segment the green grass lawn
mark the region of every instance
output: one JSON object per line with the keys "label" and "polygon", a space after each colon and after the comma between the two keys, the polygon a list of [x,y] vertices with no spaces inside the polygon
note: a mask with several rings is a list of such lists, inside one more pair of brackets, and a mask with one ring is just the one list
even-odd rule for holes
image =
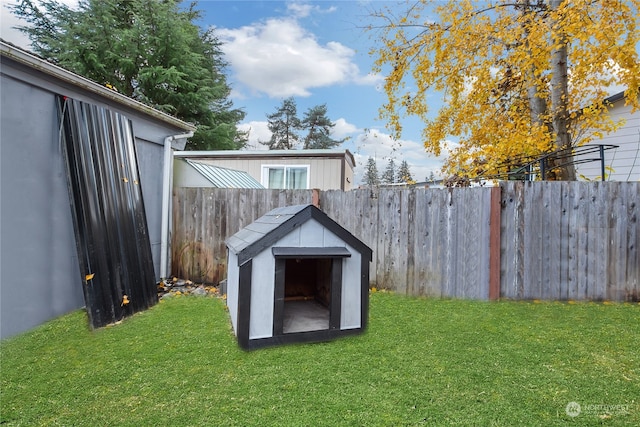
{"label": "green grass lawn", "polygon": [[[0,425],[127,426],[329,426],[500,425],[640,425],[640,304],[497,302],[419,299],[378,292],[371,295],[370,324],[366,334],[325,343],[284,346],[246,352],[237,347],[222,299],[177,296],[113,326],[90,332],[84,312],[78,311],[48,323],[28,333],[1,343],[1,390]],[[577,417],[567,416],[565,409],[570,401],[580,403],[582,411]]]}

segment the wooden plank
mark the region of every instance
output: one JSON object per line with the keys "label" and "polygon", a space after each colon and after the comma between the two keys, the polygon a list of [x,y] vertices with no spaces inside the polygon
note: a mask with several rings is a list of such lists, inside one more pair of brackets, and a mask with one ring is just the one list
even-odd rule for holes
{"label": "wooden plank", "polygon": [[501,263],[500,258],[500,243],[501,239],[500,235],[501,229],[501,187],[495,187],[491,189],[490,202],[490,228],[489,257],[489,293],[488,298],[491,300],[498,300],[500,297],[500,267]]}
{"label": "wooden plank", "polygon": [[569,274],[570,263],[569,250],[570,219],[571,205],[571,193],[567,185],[563,185],[560,197],[559,212],[557,213],[559,217],[559,229],[557,237],[559,241],[558,256],[558,290],[555,299],[562,300],[569,300],[569,283],[570,279]]}
{"label": "wooden plank", "polygon": [[639,302],[640,298],[640,232],[638,222],[640,215],[640,210],[639,206],[640,200],[640,182],[619,183],[626,187],[626,206],[627,214],[624,218],[627,225],[627,234],[626,257],[623,258],[626,262],[624,286],[624,300]]}
{"label": "wooden plank", "polygon": [[541,185],[540,189],[542,193],[542,209],[539,215],[543,216],[543,249],[542,264],[540,268],[541,281],[540,294],[538,298],[546,300],[558,299],[560,292],[560,258],[562,238],[561,227],[561,220],[562,190],[565,185],[561,182],[553,182],[548,185]]}
{"label": "wooden plank", "polygon": [[541,269],[543,262],[544,245],[542,232],[543,228],[542,217],[541,213],[542,207],[542,203],[541,186],[536,183],[527,182],[525,186],[524,233],[524,247],[525,251],[524,262],[524,299],[537,299],[541,298]]}
{"label": "wooden plank", "polygon": [[406,199],[406,206],[407,214],[406,218],[407,222],[407,265],[406,263],[407,273],[406,279],[407,287],[407,293],[411,295],[415,295],[419,285],[416,281],[416,266],[415,262],[416,258],[416,251],[418,250],[417,243],[418,237],[416,233],[416,218],[418,214],[416,211],[416,205],[417,189],[409,189]]}
{"label": "wooden plank", "polygon": [[571,187],[575,187],[576,192],[574,200],[574,207],[573,212],[574,216],[574,226],[576,242],[573,255],[576,259],[575,281],[576,280],[574,293],[570,298],[580,300],[587,298],[588,268],[589,270],[587,254],[589,249],[588,225],[589,217],[588,209],[589,205],[588,201],[589,195],[589,186],[582,186],[577,182]]}
{"label": "wooden plank", "polygon": [[594,182],[591,188],[591,200],[589,229],[589,235],[592,236],[591,246],[593,250],[590,254],[589,265],[591,266],[589,299],[598,300],[602,300],[606,299],[607,277],[607,262],[611,241],[608,217],[611,209],[610,203],[612,195],[610,192],[612,187],[616,187],[615,183],[611,186],[612,183],[604,182]]}
{"label": "wooden plank", "polygon": [[[500,183],[501,193],[501,207],[500,230],[501,237],[500,246],[501,255],[500,260],[500,270],[501,274],[500,281],[501,298],[513,299],[515,294],[514,290],[515,276],[515,252],[513,244],[515,233],[514,182],[505,181]],[[505,238],[509,236],[512,238]]]}

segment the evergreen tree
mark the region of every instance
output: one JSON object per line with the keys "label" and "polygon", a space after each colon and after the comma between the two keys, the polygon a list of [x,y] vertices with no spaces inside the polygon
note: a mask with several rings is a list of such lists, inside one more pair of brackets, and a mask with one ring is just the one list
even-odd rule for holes
{"label": "evergreen tree", "polygon": [[311,108],[307,111],[301,123],[303,129],[308,131],[307,135],[304,140],[304,149],[327,149],[335,147],[341,144],[346,139],[338,140],[334,140],[329,136],[335,124],[327,117],[327,105],[323,104]]}
{"label": "evergreen tree", "polygon": [[403,159],[399,168],[397,178],[398,178],[398,182],[410,184],[416,183],[415,182],[411,174],[409,166],[405,159],[404,161]]}
{"label": "evergreen tree", "polygon": [[387,184],[392,184],[396,182],[396,176],[395,163],[393,159],[389,159],[389,161],[385,170],[382,175],[381,179],[382,183]]}
{"label": "evergreen tree", "polygon": [[277,149],[294,149],[299,142],[300,138],[297,132],[302,128],[302,124],[300,120],[297,116],[297,106],[294,98],[291,97],[284,100],[282,104],[275,113],[267,115],[268,123],[268,128],[272,133],[271,139],[267,142],[261,142],[269,147],[270,150]]}
{"label": "evergreen tree", "polygon": [[375,159],[369,156],[363,179],[363,183],[365,186],[374,187],[379,185],[380,181],[376,164]]}
{"label": "evergreen tree", "polygon": [[230,91],[224,72],[226,66],[219,41],[211,30],[203,32],[193,22],[202,16],[192,5],[184,11],[178,1],[118,0],[87,0],[79,2],[76,10],[54,0],[39,1],[23,0],[12,8],[13,13],[31,25],[19,28],[31,38],[33,52],[60,66],[169,114],[198,126],[196,133],[187,144],[187,149],[237,149],[246,143],[246,135],[237,131],[235,126],[246,116],[242,110],[235,109],[228,98]]}

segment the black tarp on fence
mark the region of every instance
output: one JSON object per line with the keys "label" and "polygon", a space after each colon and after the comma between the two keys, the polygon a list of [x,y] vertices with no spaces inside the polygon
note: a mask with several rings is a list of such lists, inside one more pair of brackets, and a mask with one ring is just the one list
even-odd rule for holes
{"label": "black tarp on fence", "polygon": [[157,301],[157,296],[151,249],[138,170],[132,125],[126,117],[108,109],[65,97],[57,96],[60,119],[60,143],[66,167],[72,213],[86,308],[92,327],[101,327],[154,305]]}

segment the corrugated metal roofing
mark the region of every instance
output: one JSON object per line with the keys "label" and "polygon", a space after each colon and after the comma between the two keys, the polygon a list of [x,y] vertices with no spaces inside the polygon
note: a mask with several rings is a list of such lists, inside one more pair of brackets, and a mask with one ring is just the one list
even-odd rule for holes
{"label": "corrugated metal roofing", "polygon": [[89,321],[93,327],[100,327],[120,320],[124,317],[152,306],[158,301],[153,261],[135,148],[132,122],[123,115],[106,108],[62,96],[57,96],[60,117],[62,150],[65,161],[80,270],[84,284],[83,288]]}
{"label": "corrugated metal roofing", "polygon": [[184,160],[195,169],[214,185],[214,187],[221,188],[257,188],[261,189],[266,188],[246,172],[220,167],[195,161],[188,159]]}
{"label": "corrugated metal roofing", "polygon": [[355,167],[355,160],[353,155],[349,150],[343,149],[294,149],[292,150],[228,150],[206,151],[178,151],[174,152],[174,156],[179,158],[200,159],[206,159],[210,160],[219,159],[243,159],[288,158],[304,159],[311,158],[327,158],[346,159],[351,167]]}

